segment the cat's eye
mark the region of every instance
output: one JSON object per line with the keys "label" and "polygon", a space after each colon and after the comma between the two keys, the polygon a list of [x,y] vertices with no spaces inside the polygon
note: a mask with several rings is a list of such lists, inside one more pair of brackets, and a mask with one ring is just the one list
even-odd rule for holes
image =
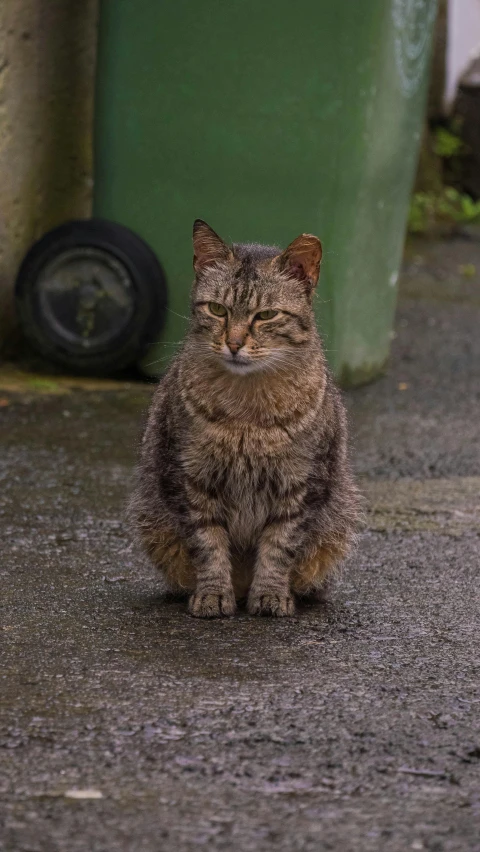
{"label": "cat's eye", "polygon": [[208,308],[210,313],[217,317],[225,317],[227,314],[227,310],[222,304],[214,302],[208,302]]}
{"label": "cat's eye", "polygon": [[255,319],[262,320],[266,320],[274,318],[278,313],[278,311],[272,310],[263,310],[258,313],[255,317]]}

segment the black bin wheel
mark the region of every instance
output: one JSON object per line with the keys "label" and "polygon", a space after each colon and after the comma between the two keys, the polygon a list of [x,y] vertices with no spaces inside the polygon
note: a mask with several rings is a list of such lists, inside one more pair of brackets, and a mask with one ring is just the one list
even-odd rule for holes
{"label": "black bin wheel", "polygon": [[122,225],[101,219],[92,219],[68,222],[48,232],[29,250],[20,267],[16,283],[16,304],[22,328],[31,345],[42,355],[65,368],[86,374],[106,374],[121,370],[141,358],[148,346],[157,340],[164,324],[167,307],[167,289],[164,273],[154,252],[138,235]]}

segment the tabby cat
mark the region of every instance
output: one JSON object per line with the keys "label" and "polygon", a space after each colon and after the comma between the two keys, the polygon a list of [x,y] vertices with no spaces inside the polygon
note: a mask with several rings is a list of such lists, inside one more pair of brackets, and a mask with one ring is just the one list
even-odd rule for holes
{"label": "tabby cat", "polygon": [[246,597],[250,615],[288,616],[294,613],[294,597],[319,591],[329,571],[346,556],[355,537],[358,518],[358,495],[347,460],[347,430],[343,404],[328,372],[311,305],[319,274],[322,249],[318,237],[303,233],[284,250],[252,244],[226,244],[204,221],[196,220],[193,233],[195,280],[192,293],[190,326],[185,341],[155,392],[144,437],[131,512],[142,545],[172,590],[190,592],[189,611],[193,616],[209,618],[234,615],[237,600]]}

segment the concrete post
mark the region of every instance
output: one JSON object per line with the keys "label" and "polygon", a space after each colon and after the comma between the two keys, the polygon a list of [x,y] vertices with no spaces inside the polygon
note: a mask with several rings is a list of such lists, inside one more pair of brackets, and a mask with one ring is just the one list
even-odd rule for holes
{"label": "concrete post", "polygon": [[17,268],[25,252],[33,242],[49,229],[70,218],[90,216],[92,184],[92,162],[91,139],[97,12],[97,0],[3,0],[0,10],[0,353],[6,357],[19,348],[19,334],[15,322],[13,302],[13,287]]}

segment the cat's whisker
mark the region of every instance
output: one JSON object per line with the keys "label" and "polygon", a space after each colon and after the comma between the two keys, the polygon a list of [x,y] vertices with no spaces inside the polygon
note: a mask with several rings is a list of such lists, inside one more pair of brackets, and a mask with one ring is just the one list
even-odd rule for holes
{"label": "cat's whisker", "polygon": [[190,317],[188,317],[177,312],[170,308],[167,308],[167,310],[170,314],[171,313],[180,318],[182,318],[188,321],[190,320]]}
{"label": "cat's whisker", "polygon": [[169,360],[171,357],[171,355],[167,355],[163,357],[155,360],[144,365],[145,367],[149,367],[162,362]]}
{"label": "cat's whisker", "polygon": [[277,353],[272,351],[271,358],[273,362],[287,364],[291,366],[293,364],[298,365],[299,361],[306,361],[304,353],[288,352],[281,352]]}
{"label": "cat's whisker", "polygon": [[150,348],[156,346],[160,347],[160,346],[164,347],[171,346],[177,346],[175,347],[181,346],[183,341],[179,341],[178,343],[168,342],[157,341],[149,343],[145,345]]}
{"label": "cat's whisker", "polygon": [[282,357],[290,359],[297,358],[301,358],[305,359],[305,351],[287,350],[270,350],[264,354],[269,355],[273,354],[276,357]]}

